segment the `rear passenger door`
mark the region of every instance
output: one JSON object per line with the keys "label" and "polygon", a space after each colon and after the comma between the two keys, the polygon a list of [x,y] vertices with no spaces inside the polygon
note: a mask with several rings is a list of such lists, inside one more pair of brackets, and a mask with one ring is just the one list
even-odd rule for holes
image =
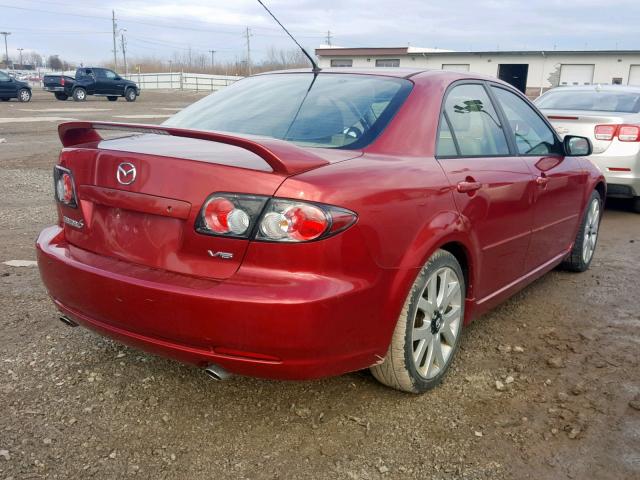
{"label": "rear passenger door", "polygon": [[564,157],[564,147],[552,129],[538,112],[520,95],[500,85],[492,85],[491,89],[507,121],[509,133],[514,142],[519,156],[524,160],[535,179],[535,203],[532,238],[526,263],[526,270],[532,270],[568,250],[575,238],[580,218],[587,175],[578,157]]}
{"label": "rear passenger door", "polygon": [[492,102],[485,82],[465,82],[455,84],[449,88],[445,97],[441,115],[436,156],[452,187],[457,208],[470,224],[476,245],[479,261],[477,278],[482,279],[475,287],[474,295],[479,302],[523,276],[533,220],[533,177],[524,160],[513,153],[513,145]]}

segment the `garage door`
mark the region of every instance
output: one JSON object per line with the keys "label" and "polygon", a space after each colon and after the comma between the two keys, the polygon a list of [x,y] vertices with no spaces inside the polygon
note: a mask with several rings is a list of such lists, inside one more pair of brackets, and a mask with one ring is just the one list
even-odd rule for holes
{"label": "garage door", "polygon": [[561,64],[560,85],[589,85],[593,82],[594,68],[593,64],[589,65],[585,64],[579,65]]}
{"label": "garage door", "polygon": [[640,86],[640,65],[632,65],[630,68],[629,76],[628,85]]}
{"label": "garage door", "polygon": [[470,64],[442,64],[442,70],[445,70],[459,72],[468,72],[470,68]]}

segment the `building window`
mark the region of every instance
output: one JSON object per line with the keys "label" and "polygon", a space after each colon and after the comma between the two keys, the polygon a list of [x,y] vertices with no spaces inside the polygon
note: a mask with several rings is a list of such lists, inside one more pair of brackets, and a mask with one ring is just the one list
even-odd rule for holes
{"label": "building window", "polygon": [[468,72],[470,69],[470,64],[442,64],[442,70],[452,71],[459,72]]}
{"label": "building window", "polygon": [[398,59],[376,59],[376,67],[399,67],[400,65],[400,60]]}
{"label": "building window", "polygon": [[332,59],[331,62],[331,67],[352,67],[353,65],[353,60],[351,59]]}
{"label": "building window", "polygon": [[620,77],[615,77],[613,78],[612,79],[612,84],[615,85],[622,85],[622,78]]}

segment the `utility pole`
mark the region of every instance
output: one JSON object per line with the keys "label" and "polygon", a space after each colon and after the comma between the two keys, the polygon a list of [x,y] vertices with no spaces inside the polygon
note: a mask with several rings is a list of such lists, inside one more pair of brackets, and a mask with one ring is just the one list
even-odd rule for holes
{"label": "utility pole", "polygon": [[9,67],[9,58],[8,54],[7,37],[9,35],[11,35],[11,32],[0,32],[0,35],[4,35],[5,51],[5,65],[8,70]]}
{"label": "utility pole", "polygon": [[209,50],[209,51],[211,54],[211,66],[213,69],[214,65],[214,56],[216,52],[215,50]]}
{"label": "utility pole", "polygon": [[122,29],[121,34],[121,45],[123,56],[125,75],[129,74],[128,73],[128,69],[126,55],[126,43],[124,35],[124,31],[127,31]]}
{"label": "utility pole", "polygon": [[331,46],[332,44],[332,36],[330,30],[327,31],[326,41],[328,46]]}
{"label": "utility pole", "polygon": [[24,70],[23,63],[22,50],[23,52],[24,48],[20,48],[16,49],[19,51],[19,57],[20,67],[23,71]]}
{"label": "utility pole", "polygon": [[112,10],[112,18],[113,44],[114,66],[114,70],[117,70],[117,50],[116,43],[117,29],[117,25],[115,16],[115,12],[116,11]]}
{"label": "utility pole", "polygon": [[248,75],[252,75],[251,56],[250,39],[251,35],[249,27],[246,27],[246,31],[245,36],[246,36],[247,56],[247,61]]}

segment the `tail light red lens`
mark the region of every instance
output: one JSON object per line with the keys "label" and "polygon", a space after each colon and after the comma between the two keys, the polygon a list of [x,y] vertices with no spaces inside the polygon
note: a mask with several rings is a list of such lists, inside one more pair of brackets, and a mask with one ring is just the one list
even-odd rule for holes
{"label": "tail light red lens", "polygon": [[328,237],[346,229],[356,221],[355,213],[333,206],[314,203],[247,195],[224,193],[217,193],[210,196],[204,204],[196,224],[196,229],[199,233],[240,238],[253,238],[260,241],[287,242],[304,242]]}
{"label": "tail light red lens", "polygon": [[210,196],[205,202],[196,223],[196,229],[199,233],[242,238],[248,238],[262,211],[268,199],[267,197],[226,193],[217,193]]}
{"label": "tail light red lens", "polygon": [[75,208],[77,207],[77,199],[75,185],[71,171],[61,166],[56,166],[54,170],[54,186],[56,199],[61,203],[70,207]]}
{"label": "tail light red lens", "polygon": [[621,125],[618,130],[618,139],[623,142],[640,142],[640,126],[632,125]]}
{"label": "tail light red lens", "polygon": [[596,125],[594,133],[597,140],[611,141],[614,137],[617,129],[617,125]]}
{"label": "tail light red lens", "polygon": [[61,77],[60,80],[60,85],[63,86],[65,85],[65,82],[64,77]]}
{"label": "tail light red lens", "polygon": [[614,138],[617,137],[620,142],[640,142],[640,125],[622,125],[596,125],[594,133],[596,139],[601,140],[610,141]]}

